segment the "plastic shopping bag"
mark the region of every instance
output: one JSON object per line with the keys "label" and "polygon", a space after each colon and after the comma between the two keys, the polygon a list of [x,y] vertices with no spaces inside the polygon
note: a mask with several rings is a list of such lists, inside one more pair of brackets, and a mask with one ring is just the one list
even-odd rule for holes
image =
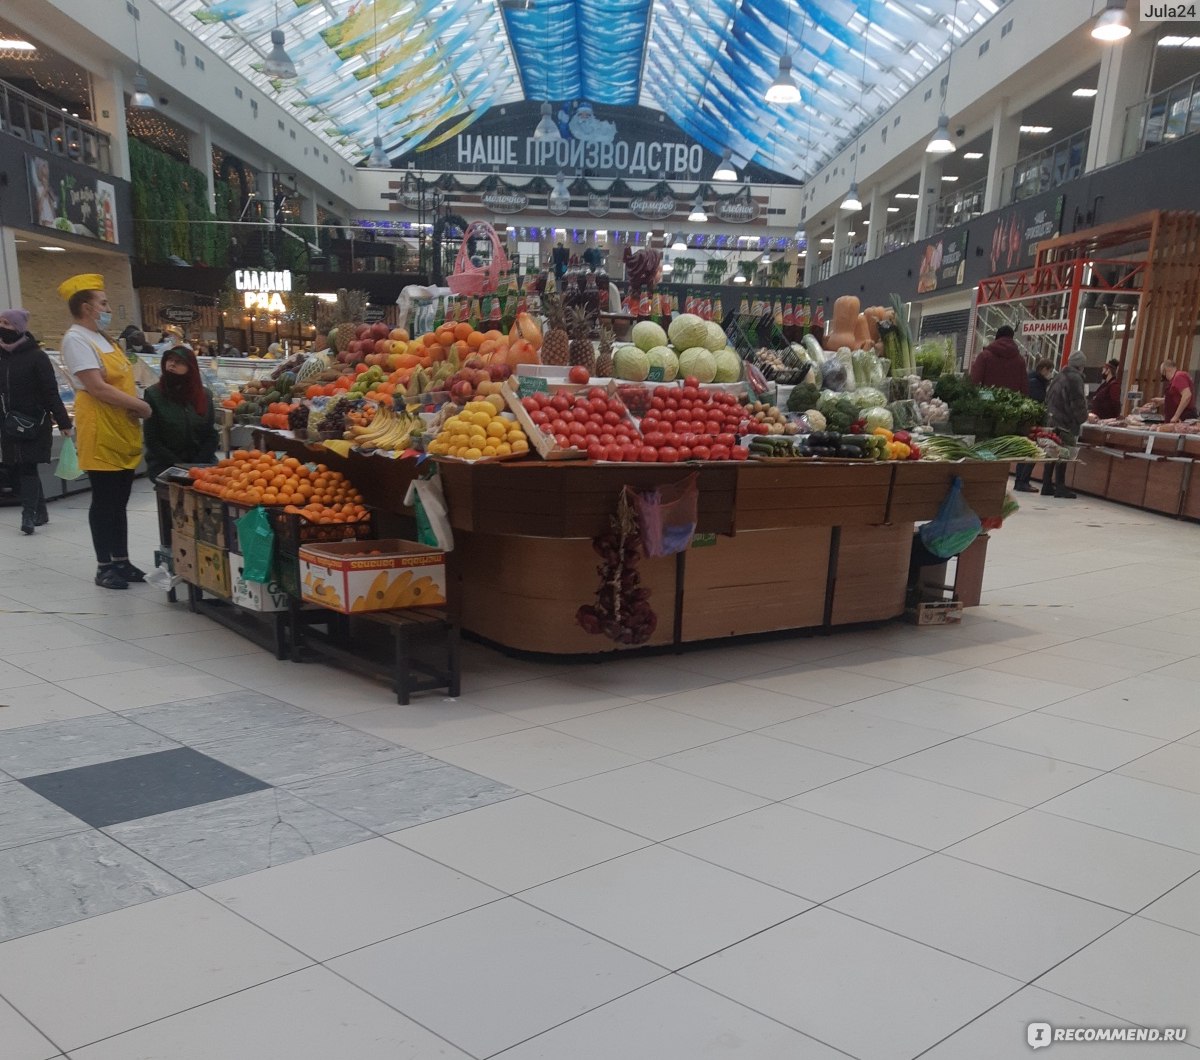
{"label": "plastic shopping bag", "polygon": [[266,583],[272,580],[274,552],[274,532],[265,509],[258,505],[237,520],[238,543],[243,557],[243,575],[246,580],[258,583]]}
{"label": "plastic shopping bag", "polygon": [[417,537],[419,543],[451,552],[454,547],[453,535],[441,481],[436,475],[430,478],[414,479],[410,484],[404,503],[414,509],[418,532]]}
{"label": "plastic shopping bag", "polygon": [[72,437],[65,437],[54,474],[65,481],[73,481],[82,477],[84,473],[79,464],[76,447]]}
{"label": "plastic shopping bag", "polygon": [[977,514],[970,508],[962,494],[962,479],[955,477],[948,493],[933,520],[922,526],[919,531],[921,543],[934,555],[945,560],[958,555],[971,545],[982,531],[981,521]]}
{"label": "plastic shopping bag", "polygon": [[643,549],[647,557],[662,557],[682,552],[690,547],[697,525],[698,490],[697,475],[694,473],[677,483],[665,485],[653,490],[636,492],[634,498],[642,535]]}

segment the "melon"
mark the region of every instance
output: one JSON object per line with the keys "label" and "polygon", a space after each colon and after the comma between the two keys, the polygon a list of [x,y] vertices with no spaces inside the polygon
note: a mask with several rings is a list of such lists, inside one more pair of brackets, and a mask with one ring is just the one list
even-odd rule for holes
{"label": "melon", "polygon": [[684,376],[694,376],[700,383],[708,383],[713,382],[716,374],[716,363],[713,352],[702,346],[686,348],[679,356],[679,373]]}
{"label": "melon", "polygon": [[659,324],[653,321],[640,321],[634,324],[631,334],[633,345],[644,351],[648,351],[653,348],[667,345],[667,333]]}
{"label": "melon", "polygon": [[[673,318],[668,329],[669,340],[676,350],[685,350],[696,347],[706,348],[706,342],[708,338],[706,323],[703,319],[694,314],[684,313]],[[726,343],[723,336],[721,346]]]}

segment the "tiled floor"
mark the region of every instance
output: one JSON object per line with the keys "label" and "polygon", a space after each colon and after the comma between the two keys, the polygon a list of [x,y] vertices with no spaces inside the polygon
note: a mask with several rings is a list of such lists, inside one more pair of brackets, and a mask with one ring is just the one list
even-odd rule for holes
{"label": "tiled floor", "polygon": [[[873,628],[826,638],[773,638],[669,656],[580,664],[532,663],[468,645],[461,699],[426,697],[399,708],[381,685],[324,667],[284,664],[144,586],[116,594],[92,586],[85,497],[53,504],[50,525],[24,539],[14,509],[0,511],[0,1059],[11,1060],[707,1060],[910,1060],[1007,1060],[1030,1055],[1026,1027],[1188,1027],[1196,1036],[1183,1045],[1058,1043],[1052,1054],[1200,1058],[1200,527],[1097,502],[1032,499],[991,541],[985,601],[958,629]],[[149,493],[139,484],[133,502],[134,557],[148,561],[157,535]]]}

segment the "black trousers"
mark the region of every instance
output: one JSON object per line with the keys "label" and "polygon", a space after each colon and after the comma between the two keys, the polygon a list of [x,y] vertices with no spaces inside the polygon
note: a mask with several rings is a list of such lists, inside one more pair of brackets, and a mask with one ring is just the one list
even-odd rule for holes
{"label": "black trousers", "polygon": [[14,490],[21,500],[23,517],[32,521],[45,504],[37,462],[22,462],[7,466]]}
{"label": "black trousers", "polygon": [[89,511],[89,524],[98,565],[110,564],[115,559],[128,558],[127,507],[135,474],[133,470],[115,471],[87,471],[91,487],[91,503]]}

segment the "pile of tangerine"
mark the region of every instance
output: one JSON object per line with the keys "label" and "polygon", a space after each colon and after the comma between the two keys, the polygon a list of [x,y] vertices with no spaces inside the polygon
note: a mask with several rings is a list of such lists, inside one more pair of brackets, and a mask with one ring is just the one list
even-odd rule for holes
{"label": "pile of tangerine", "polygon": [[293,457],[281,457],[256,450],[236,450],[232,456],[211,467],[193,468],[188,471],[196,489],[229,502],[247,505],[280,505],[294,507],[298,513],[315,522],[352,522],[366,517],[361,495],[340,472],[332,471],[325,464],[307,465]]}

